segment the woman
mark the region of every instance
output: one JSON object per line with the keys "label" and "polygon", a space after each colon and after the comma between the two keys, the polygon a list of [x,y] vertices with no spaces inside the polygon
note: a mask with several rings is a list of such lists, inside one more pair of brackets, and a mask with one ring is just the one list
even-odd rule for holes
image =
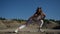
{"label": "woman", "polygon": [[37,22],[39,24],[39,28],[40,30],[43,24],[43,21],[45,17],[45,14],[43,13],[41,8],[37,8],[36,13],[28,19],[26,23],[22,25],[14,31],[17,33],[18,31],[19,30],[25,27],[26,27],[32,23]]}

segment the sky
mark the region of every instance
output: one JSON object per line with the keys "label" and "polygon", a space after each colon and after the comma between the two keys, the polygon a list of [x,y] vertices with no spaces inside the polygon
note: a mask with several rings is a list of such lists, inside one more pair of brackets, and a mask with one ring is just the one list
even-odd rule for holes
{"label": "sky", "polygon": [[42,7],[42,11],[46,14],[46,19],[51,19],[60,20],[60,0],[0,0],[0,17],[2,17],[8,19],[16,19],[14,18],[19,19],[27,19],[33,15],[36,11],[37,7]]}

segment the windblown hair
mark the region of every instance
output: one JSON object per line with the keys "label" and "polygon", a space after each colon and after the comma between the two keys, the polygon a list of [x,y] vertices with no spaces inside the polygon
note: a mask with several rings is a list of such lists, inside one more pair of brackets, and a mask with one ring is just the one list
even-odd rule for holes
{"label": "windblown hair", "polygon": [[[39,7],[38,7],[35,14],[41,14],[42,10],[40,6],[40,8]],[[39,8],[40,9],[40,13],[39,10]]]}

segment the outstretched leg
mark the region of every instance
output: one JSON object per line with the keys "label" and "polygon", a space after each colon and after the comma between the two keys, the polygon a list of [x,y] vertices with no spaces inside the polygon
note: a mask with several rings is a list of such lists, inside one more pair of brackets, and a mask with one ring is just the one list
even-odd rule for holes
{"label": "outstretched leg", "polygon": [[25,26],[26,28],[26,25],[22,25],[16,29],[15,32],[16,33],[20,30],[24,28]]}
{"label": "outstretched leg", "polygon": [[32,23],[34,21],[31,19],[29,20],[23,25],[22,25],[15,30],[16,33],[20,30],[26,27]]}

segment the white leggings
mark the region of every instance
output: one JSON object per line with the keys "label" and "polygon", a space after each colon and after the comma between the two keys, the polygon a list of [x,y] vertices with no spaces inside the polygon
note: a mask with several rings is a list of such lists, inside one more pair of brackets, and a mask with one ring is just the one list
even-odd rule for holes
{"label": "white leggings", "polygon": [[[24,28],[25,27],[27,26],[25,25],[21,25],[20,27],[15,30],[15,32],[19,32],[17,31],[20,30]],[[41,20],[40,28],[41,28],[43,24],[43,20]]]}
{"label": "white leggings", "polygon": [[42,27],[44,22],[43,21],[42,19],[41,22],[40,29]]}

